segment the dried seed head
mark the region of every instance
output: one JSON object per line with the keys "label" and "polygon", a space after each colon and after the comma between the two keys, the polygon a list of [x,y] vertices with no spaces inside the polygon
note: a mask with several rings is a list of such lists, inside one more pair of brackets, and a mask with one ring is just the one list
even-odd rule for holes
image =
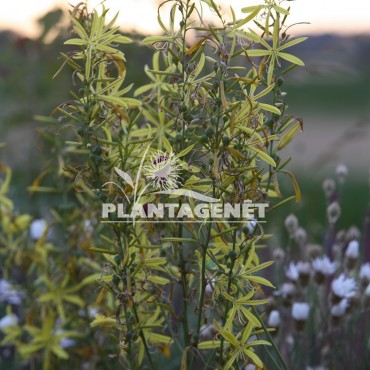
{"label": "dried seed head", "polygon": [[280,262],[284,260],[285,256],[285,253],[283,249],[281,248],[275,248],[273,251],[273,257],[274,261]]}
{"label": "dried seed head", "polygon": [[345,236],[347,241],[356,240],[360,240],[361,236],[361,232],[360,231],[356,226],[352,225],[347,231]]}
{"label": "dried seed head", "polygon": [[331,224],[335,224],[339,218],[341,213],[341,210],[339,205],[338,202],[332,202],[327,208],[327,214],[328,222]]}
{"label": "dried seed head", "polygon": [[286,228],[290,235],[293,235],[296,230],[297,229],[299,224],[298,221],[297,217],[293,214],[291,214],[286,218],[284,223]]}
{"label": "dried seed head", "polygon": [[294,239],[296,243],[300,246],[304,246],[307,242],[307,232],[301,227],[300,227],[295,231],[294,235]]}
{"label": "dried seed head", "polygon": [[324,181],[322,186],[327,198],[330,199],[335,192],[336,190],[336,186],[335,181],[329,178],[325,180]]}
{"label": "dried seed head", "polygon": [[323,250],[322,246],[321,246],[317,244],[308,244],[307,247],[307,251],[308,257],[309,259],[313,259],[317,258],[322,255]]}
{"label": "dried seed head", "polygon": [[336,241],[339,245],[343,246],[345,244],[346,240],[346,231],[344,230],[339,230],[336,235]]}

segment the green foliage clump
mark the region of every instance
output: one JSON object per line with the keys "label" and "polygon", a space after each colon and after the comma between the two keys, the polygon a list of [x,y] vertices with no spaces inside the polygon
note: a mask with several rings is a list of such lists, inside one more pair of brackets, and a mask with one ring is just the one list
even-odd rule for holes
{"label": "green foliage clump", "polygon": [[[55,110],[65,143],[58,153],[58,175],[63,178],[66,197],[73,193],[74,204],[64,213],[54,213],[55,220],[81,223],[84,214],[94,221],[100,220],[102,203],[124,204],[128,214],[138,200],[143,204],[167,199],[157,191],[170,185],[159,174],[154,187],[149,185],[149,177],[142,169],[176,158],[177,173],[172,184],[181,183],[182,189],[170,199],[177,207],[188,201],[187,195],[197,192],[225,203],[268,202],[275,207],[294,198],[300,202],[300,192],[294,177],[286,168],[279,155],[302,127],[302,121],[286,113],[283,76],[302,61],[286,51],[306,38],[289,37],[285,24],[289,10],[270,0],[261,5],[244,8],[245,19],[237,19],[231,8],[231,20],[225,18],[222,10],[213,0],[193,1],[171,0],[159,6],[158,19],[164,35],[146,37],[142,43],[155,46],[151,66],[144,67],[150,83],[142,86],[126,86],[126,57],[118,46],[132,41],[119,33],[114,19],[106,23],[107,10],[89,12],[86,5],[80,3],[71,13],[74,36],[64,44],[73,46],[71,52],[61,54],[73,71],[74,90],[71,99],[63,103]],[[49,335],[57,317],[63,325],[71,324],[73,330],[64,332],[69,337],[82,333],[67,308],[70,304],[84,309],[91,298],[91,282],[95,279],[99,286],[95,301],[101,311],[88,326],[97,333],[113,333],[118,350],[114,353],[124,368],[133,369],[148,367],[155,369],[165,362],[169,368],[191,369],[207,367],[229,369],[250,364],[263,369],[264,361],[256,348],[263,347],[279,369],[286,367],[278,351],[269,349],[273,342],[257,308],[267,301],[260,286],[272,287],[271,283],[259,274],[273,262],[261,262],[258,253],[266,236],[255,219],[217,219],[211,213],[207,219],[182,222],[119,222],[117,215],[111,214],[96,228],[100,236],[86,245],[83,235],[74,234],[78,240],[69,240],[72,265],[76,268],[72,279],[69,265],[60,279],[55,280],[48,275],[53,248],[45,248],[42,263],[46,271],[37,271],[45,291],[38,301],[45,318],[40,328],[28,323],[24,328],[34,339],[28,345],[15,341],[14,326],[5,340],[14,343],[24,357],[43,352],[46,369],[51,364],[50,355],[65,359],[68,354],[58,346],[61,338]],[[282,201],[278,183],[279,174],[287,174],[292,180],[296,195]],[[205,7],[215,15],[214,25],[209,24],[202,16]],[[82,363],[90,361],[82,351],[75,351]],[[163,7],[169,7],[168,26],[163,17]],[[259,33],[247,26],[253,22],[260,29]],[[98,278],[96,267],[105,264]]]}

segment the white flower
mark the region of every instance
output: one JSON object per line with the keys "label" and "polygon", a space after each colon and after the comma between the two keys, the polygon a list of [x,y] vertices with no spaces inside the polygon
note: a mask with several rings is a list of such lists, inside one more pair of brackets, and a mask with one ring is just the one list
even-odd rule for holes
{"label": "white flower", "polygon": [[349,304],[347,299],[343,299],[337,304],[332,306],[331,311],[331,315],[336,317],[340,317],[344,315]]}
{"label": "white flower", "polygon": [[286,277],[293,281],[297,281],[299,277],[299,272],[297,266],[297,265],[292,262],[290,262],[290,263],[287,270],[286,271]]}
{"label": "white flower", "polygon": [[59,342],[61,348],[63,349],[74,346],[76,344],[75,340],[67,338],[61,338]]}
{"label": "white flower", "polygon": [[0,302],[6,302],[13,305],[20,305],[25,294],[21,292],[14,289],[8,281],[4,279],[0,279]]}
{"label": "white flower", "polygon": [[363,264],[360,269],[359,276],[360,279],[367,282],[370,282],[370,262]]}
{"label": "white flower", "polygon": [[200,329],[200,336],[204,339],[211,339],[217,332],[213,324],[208,324],[206,325],[202,325]]}
{"label": "white flower", "polygon": [[347,250],[346,248],[345,256],[349,258],[356,259],[359,257],[359,242],[356,240],[352,240],[348,245]]}
{"label": "white flower", "polygon": [[33,221],[30,227],[30,234],[32,239],[37,240],[41,238],[46,230],[47,224],[45,220],[41,219],[37,219]]}
{"label": "white flower", "polygon": [[336,174],[339,178],[339,179],[343,181],[348,174],[348,167],[343,164],[339,164],[336,168]]}
{"label": "white flower", "polygon": [[303,321],[307,320],[309,313],[310,308],[308,304],[306,303],[299,303],[297,302],[293,304],[292,309],[292,316],[295,320],[299,321]]}
{"label": "white flower", "polygon": [[279,311],[275,310],[272,310],[269,315],[268,322],[268,326],[271,327],[275,328],[279,326],[280,324],[280,315]]}
{"label": "white flower", "polygon": [[212,295],[214,290],[214,285],[216,281],[216,280],[213,276],[213,279],[212,277],[206,285],[205,288],[205,293],[209,295]]}
{"label": "white flower", "polygon": [[[76,343],[76,341],[72,339],[64,337],[63,337],[59,339],[59,344],[61,348],[66,349],[66,348],[74,346]],[[63,329],[57,329],[55,333],[57,337],[63,335],[64,331]]]}
{"label": "white flower", "polygon": [[89,307],[88,310],[88,315],[90,319],[91,317],[91,319],[96,317],[96,316],[99,312],[99,310],[98,309],[93,307]]}
{"label": "white flower", "polygon": [[17,325],[19,320],[17,316],[13,314],[10,314],[5,316],[1,319],[0,320],[0,330],[6,327],[13,326]]}
{"label": "white flower", "polygon": [[311,271],[311,267],[309,263],[307,262],[303,262],[299,261],[296,266],[300,275],[309,275]]}
{"label": "white flower", "polygon": [[245,366],[243,370],[256,370],[256,366],[252,364],[248,364],[250,365]]}
{"label": "white flower", "polygon": [[343,298],[351,298],[355,296],[357,288],[355,280],[352,278],[346,278],[346,276],[342,273],[338,278],[332,281],[332,290],[334,294],[338,297]]}
{"label": "white flower", "polygon": [[315,258],[312,262],[312,267],[315,272],[320,273],[326,276],[332,275],[336,270],[338,266],[337,262],[333,261],[332,263],[327,256],[324,256],[320,258]]}
{"label": "white flower", "polygon": [[287,298],[292,296],[295,294],[296,290],[294,284],[290,283],[284,283],[281,287],[278,292],[283,298]]}

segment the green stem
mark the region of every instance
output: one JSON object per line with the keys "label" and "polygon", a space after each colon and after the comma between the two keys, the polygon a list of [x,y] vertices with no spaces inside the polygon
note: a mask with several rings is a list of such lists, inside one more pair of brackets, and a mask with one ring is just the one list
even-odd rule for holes
{"label": "green stem", "polygon": [[[228,285],[227,292],[230,296],[231,288],[231,281],[232,273],[234,266],[235,262],[235,258],[231,261],[231,265],[228,278]],[[226,303],[224,315],[222,321],[222,325],[225,326],[230,306],[230,302],[227,299]],[[220,364],[222,364],[223,359],[224,339],[225,338],[221,337],[220,352]],[[236,234],[237,230],[235,228],[233,235],[233,244],[232,249],[235,253],[236,245]]]}
{"label": "green stem", "polygon": [[[146,355],[148,359],[150,365],[153,370],[156,370],[156,368],[154,364],[148,347],[147,342],[142,329],[140,329],[139,334],[143,342]],[[136,308],[135,302],[133,302],[133,310],[135,317],[136,320],[139,325],[140,321]]]}
{"label": "green stem", "polygon": [[[273,348],[275,353],[278,357],[280,363],[282,367],[281,368],[285,370],[288,370],[288,368],[280,352],[276,346],[273,339],[267,329],[257,310],[256,310],[254,306],[251,306],[251,309],[254,316],[256,316],[260,323],[267,337]],[[273,358],[273,357],[269,350],[268,353],[271,358]]]}

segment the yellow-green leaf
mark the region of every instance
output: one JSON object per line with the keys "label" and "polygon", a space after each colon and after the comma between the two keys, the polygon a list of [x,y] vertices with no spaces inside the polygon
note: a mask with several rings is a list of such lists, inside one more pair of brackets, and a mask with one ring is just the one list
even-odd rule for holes
{"label": "yellow-green leaf", "polygon": [[277,148],[280,150],[286,147],[293,139],[296,135],[299,130],[301,130],[301,123],[299,122],[297,122],[288,129],[281,138],[280,140]]}
{"label": "yellow-green leaf", "polygon": [[274,160],[265,152],[261,150],[251,146],[252,147],[248,147],[249,150],[256,153],[258,157],[259,157],[264,161],[274,167],[276,167],[276,164]]}

